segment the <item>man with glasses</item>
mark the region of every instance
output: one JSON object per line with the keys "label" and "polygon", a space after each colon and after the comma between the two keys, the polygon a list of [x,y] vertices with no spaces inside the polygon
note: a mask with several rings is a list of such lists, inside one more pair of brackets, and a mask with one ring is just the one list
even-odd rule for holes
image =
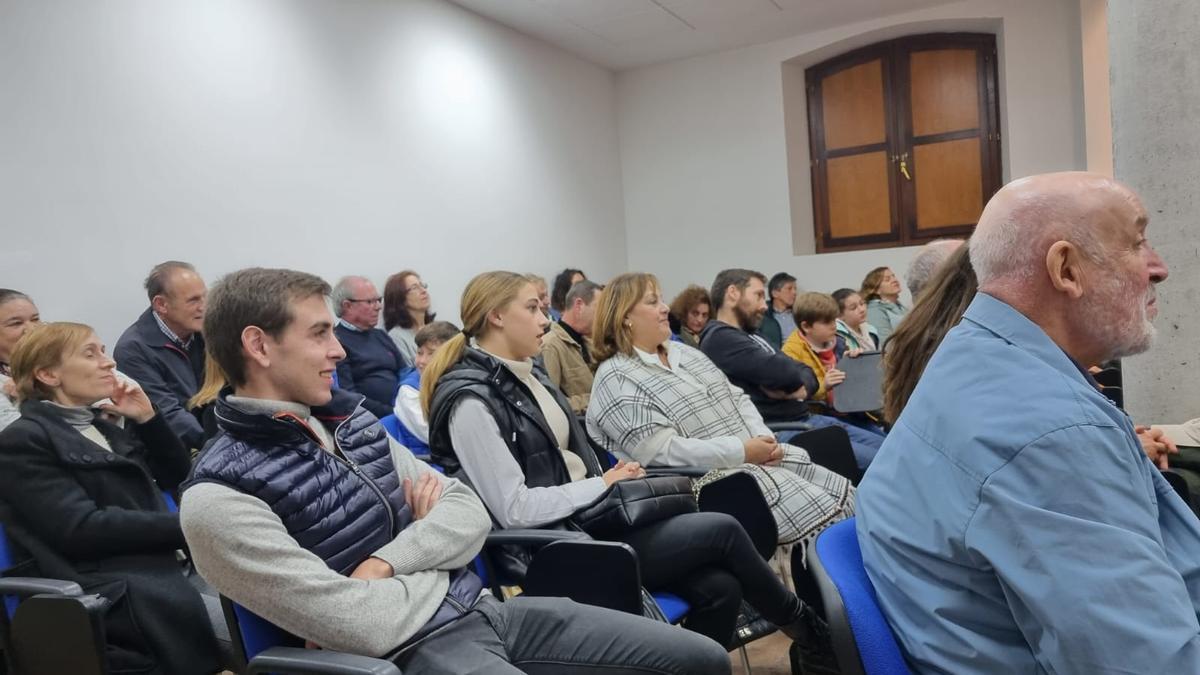
{"label": "man with glasses", "polygon": [[336,369],[339,387],[366,396],[362,405],[380,419],[391,414],[401,371],[409,365],[389,335],[377,326],[382,308],[382,299],[372,281],[360,276],[348,276],[341,279],[333,290],[332,297],[333,310],[339,319],[335,332],[346,354],[346,358],[339,363]]}

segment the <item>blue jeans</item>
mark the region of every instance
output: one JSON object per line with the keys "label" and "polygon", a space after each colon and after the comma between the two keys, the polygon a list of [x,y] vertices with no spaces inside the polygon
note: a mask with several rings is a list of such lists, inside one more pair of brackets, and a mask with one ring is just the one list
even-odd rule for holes
{"label": "blue jeans", "polygon": [[835,426],[843,428],[849,436],[858,468],[865,470],[879,451],[885,436],[834,417],[816,414],[812,414],[802,421],[810,424],[814,429]]}

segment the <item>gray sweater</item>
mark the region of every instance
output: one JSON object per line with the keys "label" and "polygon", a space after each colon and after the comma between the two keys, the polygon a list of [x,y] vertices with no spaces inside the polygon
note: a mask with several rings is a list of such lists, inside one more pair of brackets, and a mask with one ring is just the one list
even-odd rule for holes
{"label": "gray sweater", "polygon": [[[477,496],[461,482],[443,476],[413,457],[407,449],[392,440],[391,455],[401,480],[415,480],[426,472],[439,478],[444,492],[428,516],[414,522],[389,543],[372,554],[394,567],[394,578],[366,581],[342,576],[294,540],[267,504],[258,498],[215,483],[201,483],[186,490],[180,504],[181,524],[196,566],[201,575],[221,593],[287,631],[330,649],[380,657],[406,641],[432,617],[448,590],[448,571],[467,565],[479,551],[492,523]],[[279,410],[303,412],[302,419],[310,418],[310,410],[294,404],[272,403]],[[316,419],[309,419],[310,426],[320,434],[326,430]]]}

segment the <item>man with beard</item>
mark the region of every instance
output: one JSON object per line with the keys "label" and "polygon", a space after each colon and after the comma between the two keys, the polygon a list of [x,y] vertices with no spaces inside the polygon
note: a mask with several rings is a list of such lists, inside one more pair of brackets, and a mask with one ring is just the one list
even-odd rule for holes
{"label": "man with beard", "polygon": [[1143,453],[1130,419],[1101,394],[1084,366],[1147,351],[1154,336],[1155,284],[1167,279],[1167,267],[1146,239],[1147,211],[1133,191],[1106,176],[1073,172],[1037,176],[1013,182],[998,192],[986,206],[969,245],[980,290],[959,324],[941,342],[858,492],[858,536],[865,564],[883,610],[915,672],[1200,673],[1200,523]]}
{"label": "man with beard", "polygon": [[879,436],[830,416],[811,414],[805,400],[820,388],[816,376],[808,366],[779,352],[765,339],[756,333],[767,311],[765,276],[760,272],[743,269],[727,269],[718,273],[712,286],[711,297],[715,318],[708,323],[700,334],[700,348],[726,375],[732,383],[746,392],[766,422],[802,421],[814,427],[839,426],[847,430],[859,468],[866,469],[880,446]]}

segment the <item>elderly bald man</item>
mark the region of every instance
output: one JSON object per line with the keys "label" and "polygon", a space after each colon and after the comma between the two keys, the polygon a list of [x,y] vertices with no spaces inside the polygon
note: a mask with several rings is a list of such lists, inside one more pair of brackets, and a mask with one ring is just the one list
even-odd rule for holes
{"label": "elderly bald man", "polygon": [[1018,180],[1001,189],[986,206],[969,246],[980,289],[961,322],[942,342],[862,483],[857,496],[858,536],[867,570],[884,611],[916,673],[1200,673],[1200,522],[1174,493],[1142,451],[1130,420],[1098,391],[1083,365],[1146,351],[1154,338],[1155,285],[1167,278],[1167,268],[1146,239],[1147,211],[1132,190],[1104,176],[1061,172]]}

